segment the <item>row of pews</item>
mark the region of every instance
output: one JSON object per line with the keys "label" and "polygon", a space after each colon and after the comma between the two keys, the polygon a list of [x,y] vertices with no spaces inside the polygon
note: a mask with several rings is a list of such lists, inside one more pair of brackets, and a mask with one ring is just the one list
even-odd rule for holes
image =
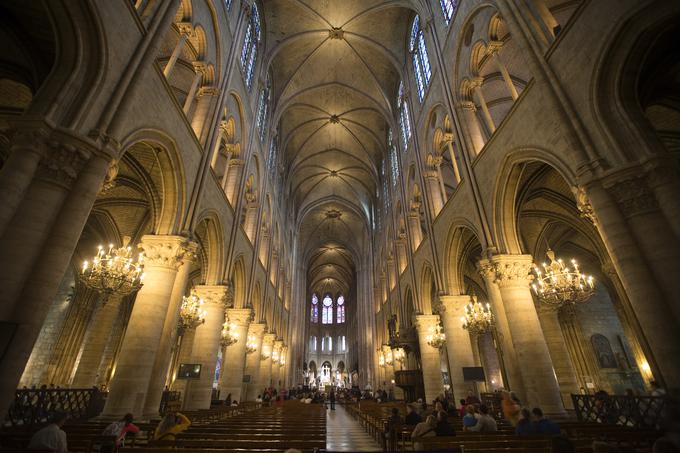
{"label": "row of pews", "polygon": [[[537,436],[517,436],[512,426],[506,420],[498,420],[498,433],[484,433],[464,432],[461,418],[456,416],[448,418],[456,433],[456,437],[426,437],[418,440],[425,450],[437,450],[457,448],[467,453],[550,453],[553,439],[549,437]],[[592,442],[599,441],[618,446],[622,451],[651,451],[652,444],[660,436],[659,432],[651,429],[633,429],[615,425],[607,425],[569,421],[559,423],[564,436],[570,439],[578,453],[592,453]],[[364,428],[372,436],[387,450],[388,446],[384,434],[388,417],[394,407],[398,408],[402,417],[406,415],[406,406],[403,402],[385,403],[377,403],[370,401],[361,401],[360,403],[346,406],[348,411]],[[403,426],[397,437],[396,449],[400,451],[413,450],[413,442],[410,436],[414,426]]]}
{"label": "row of pews", "polygon": [[[193,422],[188,430],[178,435],[176,440],[152,440],[158,420],[144,423],[135,423],[141,430],[139,434],[127,437],[125,444],[118,452],[152,453],[176,453],[179,448],[184,453],[203,452],[210,450],[223,452],[258,453],[273,453],[282,452],[289,448],[296,448],[306,453],[325,448],[326,420],[324,406],[303,404],[297,401],[290,401],[275,406],[264,407],[259,403],[247,403],[234,407],[219,407],[209,410],[183,413]],[[113,441],[113,437],[100,435],[110,421],[98,421],[67,423],[63,428],[67,435],[69,452],[88,452],[99,451],[100,446]],[[0,430],[0,453],[25,451],[32,435],[38,428],[16,426]]]}

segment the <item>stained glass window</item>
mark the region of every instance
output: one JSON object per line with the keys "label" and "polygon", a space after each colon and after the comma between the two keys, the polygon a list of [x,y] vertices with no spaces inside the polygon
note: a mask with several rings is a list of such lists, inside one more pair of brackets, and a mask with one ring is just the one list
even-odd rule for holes
{"label": "stained glass window", "polygon": [[453,17],[453,15],[457,7],[457,3],[456,0],[440,0],[441,9],[445,19],[446,24],[449,25]]}
{"label": "stained glass window", "polygon": [[328,295],[323,298],[322,317],[322,324],[333,324],[333,311],[332,307],[333,303],[331,297]]}
{"label": "stained glass window", "polygon": [[[407,150],[409,141],[411,137],[410,115],[409,111],[408,102],[405,96],[403,81],[399,85],[399,94],[397,102],[399,113],[399,121],[404,152]],[[397,159],[393,164],[395,165]]]}
{"label": "stained glass window", "polygon": [[338,297],[337,302],[337,308],[336,323],[344,323],[345,321],[345,313],[344,298],[342,295]]}
{"label": "stained glass window", "polygon": [[423,31],[420,26],[419,16],[416,16],[413,22],[411,33],[411,38],[409,44],[409,51],[411,52],[419,100],[423,101],[426,89],[429,85],[431,77],[431,68]]}
{"label": "stained glass window", "polygon": [[318,323],[319,317],[318,297],[315,293],[312,297],[311,310],[311,314],[310,318],[312,323]]}
{"label": "stained glass window", "polygon": [[259,12],[256,3],[253,3],[251,11],[250,19],[248,23],[241,53],[240,63],[243,70],[245,83],[249,90],[251,88],[255,66],[257,59],[258,46],[261,38],[261,26]]}

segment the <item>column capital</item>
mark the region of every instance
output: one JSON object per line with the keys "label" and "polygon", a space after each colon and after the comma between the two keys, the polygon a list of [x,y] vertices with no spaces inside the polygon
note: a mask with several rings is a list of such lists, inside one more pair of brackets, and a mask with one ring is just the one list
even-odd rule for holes
{"label": "column capital", "polygon": [[619,205],[625,217],[631,217],[658,209],[658,202],[652,190],[647,183],[646,178],[644,174],[636,174],[636,175],[615,181],[605,186],[610,192]]}
{"label": "column capital", "polygon": [[163,235],[144,235],[138,247],[144,250],[144,263],[145,267],[154,266],[171,268],[176,270],[183,264],[183,260],[195,254],[196,248],[194,248],[195,243],[183,236]]}
{"label": "column capital", "polygon": [[179,31],[181,35],[186,35],[187,37],[191,35],[193,32],[193,25],[189,22],[179,22],[175,24]]}
{"label": "column capital", "polygon": [[257,337],[261,337],[263,336],[266,329],[266,325],[263,323],[251,323],[248,328],[248,335],[252,335]]}
{"label": "column capital", "polygon": [[214,305],[227,306],[227,296],[229,291],[229,287],[225,285],[199,285],[194,288],[197,295],[204,300],[205,303],[209,305]]}
{"label": "column capital", "polygon": [[452,313],[457,309],[463,307],[471,302],[471,296],[467,295],[440,295],[439,297],[440,305],[439,303],[440,316],[445,312]]}
{"label": "column capital", "polygon": [[52,140],[46,141],[46,149],[40,161],[37,173],[37,177],[50,182],[69,188],[75,180],[88,161],[92,156],[91,151],[77,144],[67,142]]}
{"label": "column capital", "polygon": [[428,332],[429,328],[434,328],[439,325],[440,317],[436,314],[429,315],[415,315],[416,321],[416,326],[419,332]]}
{"label": "column capital", "polygon": [[237,159],[233,158],[229,160],[229,166],[232,167],[242,167],[245,165],[245,161],[242,159]]}
{"label": "column capital", "polygon": [[198,89],[197,97],[210,96],[214,97],[218,95],[220,90],[216,87],[212,86],[203,86]]}
{"label": "column capital", "polygon": [[478,76],[473,78],[469,79],[469,84],[472,89],[479,88],[483,85],[484,81],[484,77]]}
{"label": "column capital", "polygon": [[476,111],[476,105],[471,101],[464,101],[460,103],[459,102],[459,107],[464,110],[472,111],[472,112]]}
{"label": "column capital", "polygon": [[533,259],[531,255],[513,255],[507,254],[505,255],[495,255],[489,260],[485,259],[478,262],[479,270],[483,278],[497,284],[499,287],[522,286],[528,286],[533,277],[530,273],[533,263]]}
{"label": "column capital", "polygon": [[501,41],[495,40],[493,40],[488,43],[487,48],[487,53],[491,55],[494,55],[498,53],[503,46],[505,44]]}
{"label": "column capital", "polygon": [[249,326],[253,319],[253,311],[250,309],[244,309],[228,308],[225,312],[229,322],[234,324],[238,326],[247,327]]}

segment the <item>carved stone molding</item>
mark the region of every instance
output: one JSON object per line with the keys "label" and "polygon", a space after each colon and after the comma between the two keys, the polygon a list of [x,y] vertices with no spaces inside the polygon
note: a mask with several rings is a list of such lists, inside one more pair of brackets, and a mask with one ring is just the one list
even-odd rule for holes
{"label": "carved stone molding", "polygon": [[114,160],[109,163],[109,167],[107,173],[100,189],[100,194],[104,194],[112,189],[116,186],[116,178],[119,172],[119,166],[118,161]]}
{"label": "carved stone molding", "polygon": [[450,312],[455,312],[457,307],[459,308],[464,306],[471,302],[471,299],[469,295],[440,295],[439,298],[438,312],[442,315],[443,313]]}
{"label": "carved stone molding", "polygon": [[438,326],[440,318],[439,315],[434,314],[432,315],[416,315],[415,318],[416,322],[415,323],[419,333],[424,333],[422,334],[428,333],[430,329]]}
{"label": "carved stone molding", "polygon": [[67,187],[71,186],[92,155],[90,151],[78,146],[68,143],[53,141],[48,141],[46,150],[40,162],[37,173],[37,177],[50,182]]}
{"label": "carved stone molding", "polygon": [[263,336],[266,329],[266,324],[262,323],[250,323],[249,327],[248,328],[248,335],[252,335],[259,338],[259,337]]}
{"label": "carved stone molding", "polygon": [[226,307],[227,305],[227,295],[229,290],[228,286],[224,285],[199,285],[194,288],[198,296],[203,299],[206,304],[211,305],[220,305]]}
{"label": "carved stone molding", "polygon": [[476,111],[476,105],[471,101],[464,101],[460,103],[459,102],[459,107],[464,110]]}
{"label": "carved stone molding", "polygon": [[644,176],[640,175],[635,177],[622,180],[617,182],[608,189],[610,191],[619,205],[625,217],[630,217],[652,211],[658,209],[658,203]]}
{"label": "carved stone molding", "polygon": [[254,315],[253,311],[249,308],[245,309],[240,309],[228,308],[225,312],[229,322],[234,324],[238,326],[245,327],[249,326],[252,321],[253,321]]}
{"label": "carved stone molding", "polygon": [[195,244],[190,241],[185,237],[181,236],[159,235],[146,235],[142,237],[142,242],[138,245],[144,252],[144,257],[143,261],[146,268],[153,267],[164,267],[174,269],[178,269],[187,255],[195,253],[195,249],[192,253],[192,248],[191,244]]}
{"label": "carved stone molding", "polygon": [[488,281],[495,283],[500,287],[521,286],[528,286],[534,276],[530,273],[533,263],[533,258],[529,255],[495,255],[489,260],[479,260],[478,268],[483,278]]}
{"label": "carved stone molding", "polygon": [[596,224],[596,218],[594,214],[593,208],[587,195],[584,187],[579,186],[574,189],[574,194],[579,212],[581,217],[586,219],[590,221],[591,223]]}

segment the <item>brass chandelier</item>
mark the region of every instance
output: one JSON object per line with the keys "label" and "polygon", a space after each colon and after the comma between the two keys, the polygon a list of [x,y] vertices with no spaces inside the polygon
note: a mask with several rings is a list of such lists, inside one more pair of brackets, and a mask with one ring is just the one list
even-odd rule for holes
{"label": "brass chandelier", "polygon": [[489,303],[483,304],[477,301],[477,297],[473,295],[470,303],[465,306],[465,315],[461,319],[463,324],[462,327],[475,335],[482,334],[492,330],[495,324],[495,317],[491,311]]}
{"label": "brass chandelier", "polygon": [[232,323],[230,324],[228,320],[223,324],[223,328],[221,332],[221,338],[220,343],[222,347],[228,347],[232,345],[237,343],[239,338],[239,334],[236,330],[236,324]]}
{"label": "brass chandelier", "polygon": [[256,352],[257,348],[256,338],[252,335],[248,335],[247,339],[246,348],[246,353],[249,354]]}
{"label": "brass chandelier", "polygon": [[426,337],[427,344],[436,349],[442,349],[446,344],[446,336],[442,329],[441,325],[438,324],[437,326],[430,327],[428,334]]}
{"label": "brass chandelier", "polygon": [[113,295],[125,296],[134,293],[142,287],[144,276],[143,253],[139,253],[136,260],[129,245],[130,237],[125,236],[123,240],[123,246],[117,249],[111,243],[106,250],[102,245],[98,245],[98,250],[91,262],[84,260],[80,277],[81,282],[88,288],[100,293],[102,302],[105,303]]}
{"label": "brass chandelier", "polygon": [[188,330],[193,329],[204,323],[207,312],[202,307],[205,301],[201,298],[193,290],[189,296],[183,296],[183,299],[180,312],[179,328],[181,332],[185,332]]}
{"label": "brass chandelier", "polygon": [[542,263],[543,271],[538,266],[534,266],[534,274],[535,282],[532,287],[539,300],[548,305],[559,307],[567,305],[575,305],[586,301],[595,293],[595,283],[593,277],[581,273],[575,258],[571,260],[571,267],[567,266],[562,259],[556,259],[554,251],[548,249],[546,253],[550,263]]}

